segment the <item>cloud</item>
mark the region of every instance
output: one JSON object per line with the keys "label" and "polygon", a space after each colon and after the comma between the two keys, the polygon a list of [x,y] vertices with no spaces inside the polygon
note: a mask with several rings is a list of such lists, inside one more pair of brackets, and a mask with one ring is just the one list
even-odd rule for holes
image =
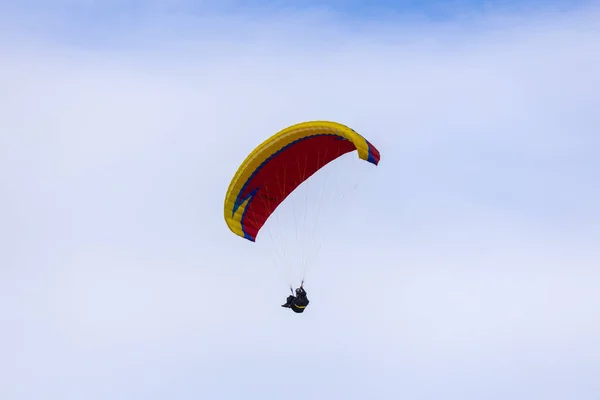
{"label": "cloud", "polygon": [[[589,8],[569,14],[533,16],[493,15],[466,23],[396,25],[388,22],[358,30],[323,11],[279,18],[223,14],[209,26],[197,26],[202,17],[175,16],[137,21],[127,35],[99,31],[102,46],[83,44],[62,35],[41,37],[15,29],[2,44],[3,62],[0,66],[0,208],[2,248],[0,259],[1,342],[0,389],[3,398],[238,398],[242,396],[323,398],[594,398],[600,390],[592,373],[600,361],[598,308],[600,193],[595,183],[600,169],[598,128],[600,40],[597,9]],[[377,169],[346,156],[328,175],[352,193],[351,202],[323,204],[333,214],[325,244],[306,278],[312,305],[300,318],[279,308],[287,292],[284,262],[295,256],[272,260],[267,235],[255,245],[231,236],[222,219],[222,202],[229,180],[244,156],[265,137],[290,124],[309,119],[330,119],[346,123],[369,138],[383,153]],[[282,210],[279,227],[289,231],[294,207]],[[305,193],[316,197],[323,181],[316,179]],[[165,27],[182,26],[164,37]]]}

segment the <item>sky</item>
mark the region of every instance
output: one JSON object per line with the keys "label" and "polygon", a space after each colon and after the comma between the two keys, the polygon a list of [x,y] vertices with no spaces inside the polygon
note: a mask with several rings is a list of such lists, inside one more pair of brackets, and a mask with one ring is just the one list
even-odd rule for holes
{"label": "sky", "polygon": [[[600,293],[600,113],[600,10],[598,3],[570,1],[340,2],[205,2],[125,1],[87,2],[30,0],[17,3],[0,2],[0,356],[0,396],[3,400],[56,399],[333,399],[588,400],[600,398]],[[223,202],[228,183],[245,156],[265,138],[293,123],[322,119],[344,123],[368,138],[382,153],[377,168],[350,153],[331,165],[284,204],[254,244],[230,233],[223,218]],[[279,307],[302,272],[298,259],[311,254],[305,284],[311,304],[301,316]],[[322,247],[296,248],[295,232],[310,236],[294,215],[317,221]],[[301,207],[303,197],[312,206],[322,206],[321,218]],[[290,252],[278,254],[278,236]],[[323,187],[329,188],[324,203],[317,197]]]}

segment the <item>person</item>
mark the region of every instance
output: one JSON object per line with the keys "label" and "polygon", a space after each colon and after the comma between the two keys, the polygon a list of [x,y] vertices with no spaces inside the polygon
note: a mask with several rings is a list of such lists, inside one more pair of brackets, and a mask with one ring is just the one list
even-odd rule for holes
{"label": "person", "polygon": [[308,306],[309,302],[306,291],[303,287],[303,282],[300,287],[295,290],[295,297],[294,294],[287,297],[286,303],[281,306],[285,308],[290,308],[296,313],[303,313],[306,307]]}

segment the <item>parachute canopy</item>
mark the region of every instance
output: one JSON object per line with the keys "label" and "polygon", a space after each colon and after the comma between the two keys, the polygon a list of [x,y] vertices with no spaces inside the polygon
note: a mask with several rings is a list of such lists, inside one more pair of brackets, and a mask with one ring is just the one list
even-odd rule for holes
{"label": "parachute canopy", "polygon": [[254,242],[258,233],[268,218],[288,195],[325,165],[345,154],[357,150],[358,157],[375,165],[380,162],[380,153],[368,140],[347,126],[335,122],[325,121],[309,121],[290,126],[277,133],[259,145],[243,162],[232,179],[225,197],[224,208],[224,216],[229,229],[237,235]]}

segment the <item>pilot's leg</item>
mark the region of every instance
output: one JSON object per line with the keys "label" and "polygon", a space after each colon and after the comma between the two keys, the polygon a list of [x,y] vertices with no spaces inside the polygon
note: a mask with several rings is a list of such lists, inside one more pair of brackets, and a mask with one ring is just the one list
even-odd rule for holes
{"label": "pilot's leg", "polygon": [[285,307],[290,308],[292,303],[294,299],[294,296],[291,295],[287,297],[286,302],[282,307]]}

